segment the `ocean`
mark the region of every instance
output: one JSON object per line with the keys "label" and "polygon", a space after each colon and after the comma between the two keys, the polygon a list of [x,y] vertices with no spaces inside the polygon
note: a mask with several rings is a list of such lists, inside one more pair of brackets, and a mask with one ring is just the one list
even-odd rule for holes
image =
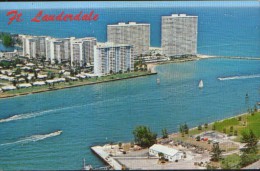
{"label": "ocean", "polygon": [[[169,132],[176,132],[180,124],[186,123],[191,127],[236,115],[247,111],[247,106],[244,95],[249,94],[249,102],[252,107],[260,98],[259,90],[260,80],[260,61],[254,60],[212,59],[162,65],[156,67],[157,75],[67,89],[62,90],[0,100],[0,169],[9,170],[22,170],[37,169],[46,170],[81,169],[83,157],[86,162],[95,166],[101,166],[105,164],[89,150],[92,145],[101,145],[112,141],[116,143],[133,141],[132,131],[138,125],[146,125],[161,136],[161,129],[167,128]],[[92,36],[97,37],[98,41],[106,41],[106,25],[120,22],[137,21],[151,24],[151,46],[160,46],[160,30],[161,16],[173,13],[185,13],[199,16],[198,41],[198,53],[211,55],[232,56],[260,57],[259,7],[245,8],[216,8],[212,7],[206,8],[180,8],[168,7],[170,8],[126,8],[94,9],[101,16],[97,22],[62,22],[34,23],[28,22],[39,10],[22,10],[24,22],[7,25],[6,11],[0,11],[0,31],[22,34],[45,35],[56,37],[67,37],[71,36],[80,37]],[[204,89],[198,89],[198,82],[202,79],[204,83]],[[60,13],[61,9],[43,11],[47,13]],[[64,10],[64,11],[78,13],[80,9]],[[62,134],[50,134],[58,130],[63,130]],[[160,80],[160,84],[155,83],[158,77]],[[86,8],[82,10],[87,12],[91,10]]]}

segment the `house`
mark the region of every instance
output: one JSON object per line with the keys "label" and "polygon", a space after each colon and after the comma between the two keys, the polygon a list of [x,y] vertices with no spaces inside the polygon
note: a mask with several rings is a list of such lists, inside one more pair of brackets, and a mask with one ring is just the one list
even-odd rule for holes
{"label": "house", "polygon": [[164,156],[164,158],[169,160],[170,161],[174,161],[182,159],[184,156],[183,152],[177,150],[163,145],[157,144],[155,144],[149,148],[149,155],[151,155],[159,157],[159,153],[162,153]]}

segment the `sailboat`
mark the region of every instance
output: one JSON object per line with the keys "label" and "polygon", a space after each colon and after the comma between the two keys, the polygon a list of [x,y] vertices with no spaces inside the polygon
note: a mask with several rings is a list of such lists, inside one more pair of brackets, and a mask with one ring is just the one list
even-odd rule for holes
{"label": "sailboat", "polygon": [[201,79],[198,86],[199,88],[203,88],[203,81]]}

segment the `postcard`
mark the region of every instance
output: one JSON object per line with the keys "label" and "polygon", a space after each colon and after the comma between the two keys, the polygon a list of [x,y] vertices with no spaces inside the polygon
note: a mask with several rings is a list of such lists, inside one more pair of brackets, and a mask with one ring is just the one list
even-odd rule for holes
{"label": "postcard", "polygon": [[259,169],[260,107],[260,1],[105,1],[85,1],[30,2],[0,2],[0,170],[136,170],[227,169]]}

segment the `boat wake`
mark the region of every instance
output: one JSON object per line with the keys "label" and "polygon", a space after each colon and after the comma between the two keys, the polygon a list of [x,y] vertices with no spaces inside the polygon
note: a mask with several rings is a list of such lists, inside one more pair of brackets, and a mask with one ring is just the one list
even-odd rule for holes
{"label": "boat wake", "polygon": [[17,141],[8,143],[0,144],[0,146],[14,145],[17,144],[25,144],[27,143],[39,141],[44,139],[60,135],[63,132],[61,131],[57,131],[52,133],[40,135],[34,135],[24,138],[21,139]]}
{"label": "boat wake", "polygon": [[78,107],[85,106],[83,105],[76,105],[78,106],[73,106],[61,108],[52,109],[43,111],[28,113],[14,115],[10,117],[2,119],[0,119],[0,123],[8,122],[18,120],[31,118],[36,117],[49,113],[62,110]]}
{"label": "boat wake", "polygon": [[225,77],[219,77],[218,79],[222,81],[225,80],[229,80],[244,79],[259,78],[260,78],[260,74],[255,74],[257,75],[251,75],[239,76]]}

